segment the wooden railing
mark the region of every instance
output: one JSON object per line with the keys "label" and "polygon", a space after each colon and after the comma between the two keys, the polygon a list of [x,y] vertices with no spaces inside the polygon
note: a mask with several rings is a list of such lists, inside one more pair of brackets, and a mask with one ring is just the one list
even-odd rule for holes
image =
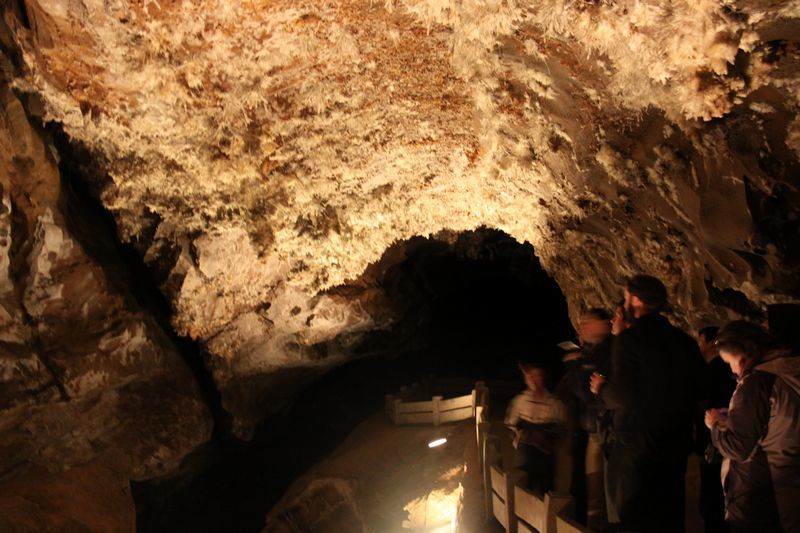
{"label": "wooden railing", "polygon": [[426,424],[431,423],[435,425],[469,419],[476,416],[476,409],[484,405],[484,398],[488,395],[488,391],[482,382],[477,382],[470,394],[458,397],[445,399],[441,396],[433,396],[431,401],[420,401],[408,402],[399,397],[392,395],[386,395],[386,416],[396,424]]}
{"label": "wooden railing", "polygon": [[486,415],[489,401],[488,389],[482,407],[476,411],[476,433],[478,442],[479,464],[483,472],[486,520],[496,519],[509,533],[591,533],[591,530],[574,520],[574,502],[569,494],[549,492],[542,497],[523,488],[527,481],[525,473],[516,469],[505,470],[500,463],[510,464],[512,453],[511,442],[504,427],[498,423],[492,424]]}
{"label": "wooden railing", "polygon": [[[569,494],[549,492],[542,497],[525,489],[526,477],[522,471],[515,469],[504,470],[502,463],[509,464],[512,455],[511,442],[507,431],[501,422],[492,422],[489,417],[490,388],[483,382],[477,382],[469,395],[445,399],[441,396],[433,396],[431,401],[404,402],[400,397],[392,395],[386,396],[386,416],[396,424],[438,424],[468,419],[474,416],[480,468],[483,474],[485,514],[487,521],[495,519],[510,533],[591,533],[590,529],[573,520],[574,502]],[[506,383],[501,383],[497,386],[504,393],[509,394]]]}
{"label": "wooden railing", "polygon": [[589,529],[573,520],[571,516],[574,510],[572,497],[568,494],[549,492],[542,497],[529,491],[522,486],[526,480],[523,471],[512,469],[509,473],[496,465],[489,464],[489,475],[490,489],[486,491],[491,497],[491,508],[487,510],[487,515],[496,519],[508,532],[529,533],[589,533]]}

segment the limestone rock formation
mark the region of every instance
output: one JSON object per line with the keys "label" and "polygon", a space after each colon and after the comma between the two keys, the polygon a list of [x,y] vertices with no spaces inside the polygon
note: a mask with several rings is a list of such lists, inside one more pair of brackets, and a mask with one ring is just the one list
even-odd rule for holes
{"label": "limestone rock formation", "polygon": [[32,466],[36,472],[56,472],[101,459],[114,476],[130,479],[146,479],[175,472],[184,456],[211,437],[212,420],[193,377],[170,339],[150,313],[140,307],[124,282],[124,268],[108,269],[116,264],[97,255],[112,253],[107,236],[83,213],[75,212],[68,185],[62,181],[52,145],[47,144],[47,135],[30,124],[22,105],[7,87],[0,88],[0,290],[0,477],[23,475]]}
{"label": "limestone rock formation", "polygon": [[127,478],[115,469],[99,463],[91,463],[73,468],[63,473],[57,474],[36,470],[21,478],[16,478],[0,487],[0,530],[7,532],[74,531],[94,531],[135,532],[135,513]]}
{"label": "limestone rock formation", "polygon": [[[381,289],[366,272],[395,243],[444,231],[455,233],[486,226],[530,243],[567,296],[573,317],[585,306],[613,303],[625,276],[642,271],[662,277],[670,287],[677,321],[691,327],[734,316],[758,314],[765,304],[800,298],[798,196],[800,121],[798,117],[800,1],[529,0],[343,0],[320,3],[308,0],[174,1],[26,0],[5,4],[4,37],[14,93],[25,99],[29,116],[62,127],[74,150],[88,152],[100,172],[86,178],[116,221],[120,239],[134,246],[156,275],[171,306],[174,331],[200,342],[237,434],[247,436],[267,409],[280,409],[303,384],[348,358],[348,349],[363,332],[388,326],[395,317],[381,310]],[[50,251],[78,262],[54,210],[33,207],[29,225],[39,243],[24,306],[49,317],[61,313],[51,306]],[[13,386],[45,396],[111,389],[132,372],[121,362],[109,375],[89,377],[77,367],[55,392],[46,363],[27,351],[19,356],[29,370]],[[141,352],[160,362],[170,357],[150,345]],[[18,339],[29,330],[9,311]],[[127,340],[142,331],[129,325]]]}

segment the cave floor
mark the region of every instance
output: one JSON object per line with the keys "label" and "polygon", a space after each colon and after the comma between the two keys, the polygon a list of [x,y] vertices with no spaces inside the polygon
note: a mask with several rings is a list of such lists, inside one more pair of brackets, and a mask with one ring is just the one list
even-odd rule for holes
{"label": "cave floor", "polygon": [[[334,452],[314,466],[291,485],[284,496],[268,515],[265,533],[304,530],[354,532],[361,531],[377,531],[383,533],[418,531],[441,533],[452,531],[452,515],[460,497],[462,502],[457,531],[464,533],[498,533],[504,531],[497,521],[484,519],[484,493],[482,477],[478,465],[478,453],[473,419],[437,427],[421,425],[395,426],[381,414],[372,415],[360,424]],[[699,466],[696,455],[689,458],[687,470],[686,533],[699,533],[703,531],[703,522],[697,507],[699,484]],[[492,405],[491,419],[496,423],[501,423],[506,397]],[[426,443],[443,436],[449,440],[441,448],[429,449]]]}
{"label": "cave floor", "polygon": [[[269,515],[266,531],[277,532],[309,527],[324,531],[371,531],[390,532],[427,531],[441,533],[452,531],[459,498],[463,501],[458,530],[465,533],[504,531],[497,522],[486,523],[483,516],[483,485],[479,468],[474,420],[439,426],[395,426],[380,415],[373,415],[355,429],[336,451],[311,469],[294,483]],[[447,444],[430,450],[428,443],[439,437],[447,437]]]}

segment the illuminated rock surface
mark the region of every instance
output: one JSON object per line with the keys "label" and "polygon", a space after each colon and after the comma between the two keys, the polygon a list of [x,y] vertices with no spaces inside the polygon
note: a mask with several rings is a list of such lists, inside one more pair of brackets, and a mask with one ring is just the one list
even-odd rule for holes
{"label": "illuminated rock surface", "polygon": [[[313,467],[292,485],[282,500],[269,514],[264,533],[279,533],[285,531],[380,531],[391,532],[414,531],[474,531],[482,527],[482,478],[478,467],[474,423],[468,421],[458,424],[437,427],[395,426],[381,416],[375,416],[362,423],[331,456]],[[431,450],[428,443],[447,434],[447,443]],[[469,498],[469,512],[465,508],[465,498]]]}
{"label": "illuminated rock surface", "polygon": [[56,471],[102,457],[133,479],[146,479],[176,471],[183,456],[208,439],[211,431],[210,416],[192,376],[169,337],[126,288],[125,272],[119,258],[101,257],[114,252],[113,241],[94,224],[89,214],[72,211],[71,191],[62,186],[56,161],[42,134],[28,124],[20,101],[4,88],[0,113],[0,173],[2,192],[0,279],[0,320],[2,324],[0,409],[0,472],[7,474],[31,464]]}
{"label": "illuminated rock surface", "polygon": [[[182,457],[209,437],[211,422],[191,374],[177,353],[167,329],[198,342],[235,434],[247,438],[267,411],[284,409],[303,386],[349,358],[352,345],[366,332],[388,327],[399,316],[387,307],[378,279],[402,259],[408,238],[433,234],[451,242],[459,233],[485,226],[529,243],[567,297],[574,318],[582,307],[615,302],[623,277],[643,270],[661,277],[669,285],[677,321],[692,328],[800,297],[800,163],[799,1],[489,1],[397,0],[384,2],[236,1],[25,0],[4,3],[0,33],[2,83],[0,249],[0,300],[2,311],[0,443],[5,471],[33,462],[59,468],[109,453],[135,478],[144,479],[174,470]],[[169,325],[156,321],[131,293],[93,234],[94,222],[70,214],[70,193],[59,184],[57,157],[113,217],[118,236],[149,268],[169,306]]]}

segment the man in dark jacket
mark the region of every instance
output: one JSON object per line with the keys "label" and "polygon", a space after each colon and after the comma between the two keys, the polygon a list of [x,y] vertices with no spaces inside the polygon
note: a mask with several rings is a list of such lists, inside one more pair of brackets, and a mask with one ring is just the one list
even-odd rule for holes
{"label": "man in dark jacket", "polygon": [[600,405],[597,399],[589,390],[588,384],[593,371],[606,375],[610,374],[611,343],[611,315],[603,309],[593,308],[583,313],[579,327],[582,346],[576,357],[565,358],[567,369],[557,389],[557,395],[567,407],[569,420],[569,444],[572,469],[570,492],[575,501],[575,518],[585,524],[589,518],[600,519],[605,513],[605,501],[603,487],[603,459],[597,434]]}
{"label": "man in dark jacket", "polygon": [[617,337],[612,352],[612,373],[609,380],[597,373],[592,376],[591,389],[612,412],[613,441],[606,469],[606,493],[610,521],[619,523],[623,529],[639,531],[684,532],[686,458],[691,449],[694,415],[705,384],[704,362],[695,341],[681,330],[673,326],[659,313],[667,304],[667,290],[660,281],[650,276],[639,275],[630,279],[625,290],[626,311],[634,317],[634,323]]}

